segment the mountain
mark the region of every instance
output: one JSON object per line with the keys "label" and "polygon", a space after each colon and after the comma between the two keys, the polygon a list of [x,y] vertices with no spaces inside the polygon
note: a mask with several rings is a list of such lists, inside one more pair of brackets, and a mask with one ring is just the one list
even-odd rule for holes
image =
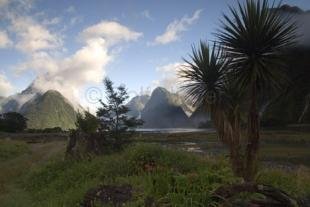
{"label": "mountain", "polygon": [[2,104],[5,99],[5,97],[0,96],[0,112],[2,109]]}
{"label": "mountain", "polygon": [[204,126],[210,122],[211,118],[210,119],[210,115],[207,111],[203,106],[199,106],[201,107],[197,107],[197,108],[192,114],[190,117],[190,121],[194,124],[195,127],[200,127]]}
{"label": "mountain", "polygon": [[131,99],[126,105],[130,110],[128,113],[129,116],[140,117],[141,115],[141,113],[147,102],[149,101],[150,97],[149,95],[143,95],[139,96],[136,96]]}
{"label": "mountain", "polygon": [[190,116],[194,111],[193,107],[192,107],[188,104],[186,102],[184,98],[185,97],[176,93],[170,93],[170,97],[172,102],[176,105],[177,105],[181,106],[183,110],[186,114],[188,116]]}
{"label": "mountain", "polygon": [[146,104],[141,114],[141,119],[145,122],[143,127],[148,128],[172,128],[187,127],[191,127],[191,123],[190,123],[189,119],[180,105],[176,96],[165,89],[165,88],[159,87],[152,92],[150,99]]}
{"label": "mountain", "polygon": [[289,17],[293,23],[297,26],[297,36],[298,36],[297,40],[297,44],[300,46],[305,46],[309,47],[310,45],[310,10],[306,11],[303,10],[298,7],[294,6],[286,5],[284,5],[279,8],[274,9],[272,10],[276,11],[288,22],[287,17]]}
{"label": "mountain", "polygon": [[269,103],[264,112],[262,118],[263,125],[281,125],[301,123],[310,123],[310,108],[307,109],[308,102],[310,95],[310,84],[309,80],[310,74],[310,59],[309,61],[310,53],[310,47],[297,47],[287,51],[285,60],[287,61],[287,71],[290,78],[290,82],[286,91],[270,103]]}
{"label": "mountain", "polygon": [[301,14],[305,12],[304,11],[298,7],[296,6],[291,6],[287,4],[285,4],[280,7],[281,8],[273,9],[274,10],[279,11],[285,13]]}
{"label": "mountain", "polygon": [[[28,128],[39,129],[58,127],[65,129],[75,128],[76,115],[76,111],[71,103],[63,96],[59,92],[54,90],[50,90],[44,93],[36,88],[32,84],[22,92],[16,94],[0,100],[0,112],[3,113],[14,111],[23,114],[28,120],[27,122]],[[80,107],[77,108],[80,110]]]}
{"label": "mountain", "polygon": [[1,104],[1,112],[4,113],[12,111],[19,112],[20,109],[23,105],[24,104],[35,96],[41,94],[41,92],[32,85],[34,84],[32,84],[20,93],[10,96],[4,99]]}
{"label": "mountain", "polygon": [[53,90],[50,90],[41,95],[38,94],[31,99],[22,106],[19,112],[25,116],[28,120],[27,122],[28,128],[39,129],[58,127],[64,129],[68,129],[75,128],[76,114],[74,108],[67,99],[63,96],[57,91]]}

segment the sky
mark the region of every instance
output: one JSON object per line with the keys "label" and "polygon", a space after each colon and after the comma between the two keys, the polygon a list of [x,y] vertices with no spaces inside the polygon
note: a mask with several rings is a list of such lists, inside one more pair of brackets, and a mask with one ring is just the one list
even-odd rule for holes
{"label": "sky", "polygon": [[[130,96],[148,93],[157,86],[163,86],[172,91],[177,90],[178,81],[176,77],[176,71],[184,62],[182,58],[187,58],[192,46],[202,40],[211,42],[215,40],[214,33],[219,27],[221,16],[228,11],[227,5],[234,5],[236,0],[75,0],[0,0],[0,96],[8,96],[23,90],[32,83],[39,89],[43,91],[54,89],[59,91],[70,100],[79,102],[84,107],[94,107],[99,99],[105,97],[102,83],[103,77],[109,77],[116,85],[125,84]],[[297,6],[305,10],[310,10],[310,0],[284,0],[283,3]]]}

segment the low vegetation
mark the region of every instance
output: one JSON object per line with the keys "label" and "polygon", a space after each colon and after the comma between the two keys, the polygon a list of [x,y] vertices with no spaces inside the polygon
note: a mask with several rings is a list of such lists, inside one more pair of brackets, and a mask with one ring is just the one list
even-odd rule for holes
{"label": "low vegetation", "polygon": [[29,152],[30,152],[30,150],[27,144],[23,142],[18,141],[0,140],[0,160],[1,162],[4,161],[17,157],[22,154]]}
{"label": "low vegetation", "polygon": [[[85,200],[86,193],[100,185],[121,186],[128,185],[132,187],[132,194],[125,206],[150,206],[154,205],[161,206],[217,206],[217,202],[213,197],[213,192],[220,186],[227,184],[240,183],[240,179],[234,176],[227,159],[221,156],[217,157],[204,156],[168,148],[155,144],[133,144],[128,146],[121,152],[116,152],[79,161],[67,159],[63,159],[65,142],[61,142],[63,146],[61,151],[55,149],[62,148],[54,143],[36,144],[26,144],[20,141],[1,141],[0,155],[1,154],[16,145],[24,146],[12,151],[19,151],[0,164],[1,169],[9,169],[8,164],[14,163],[13,167],[18,174],[14,176],[9,173],[5,174],[1,173],[1,185],[0,200],[1,206],[25,206],[29,207],[36,206],[77,206]],[[310,177],[309,168],[300,167],[295,170],[280,170],[276,168],[262,170],[258,173],[257,182],[275,186],[287,192],[292,196],[302,201],[310,197]],[[237,207],[239,202],[246,202],[251,196],[242,194],[234,201]],[[102,206],[101,202],[93,197],[97,206]],[[23,163],[28,163],[27,171]],[[45,156],[39,155],[44,150]],[[46,146],[38,149],[38,145]],[[106,206],[113,206],[111,202]],[[46,154],[50,154],[48,158]]]}

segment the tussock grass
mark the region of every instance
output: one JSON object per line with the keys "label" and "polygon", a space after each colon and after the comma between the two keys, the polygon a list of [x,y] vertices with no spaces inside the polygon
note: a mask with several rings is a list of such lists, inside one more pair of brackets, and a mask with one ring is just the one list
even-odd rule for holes
{"label": "tussock grass", "polygon": [[30,150],[27,144],[23,142],[19,141],[5,140],[0,140],[0,160],[1,162],[4,161],[17,157],[20,155],[30,152]]}
{"label": "tussock grass", "polygon": [[[94,157],[90,160],[65,160],[63,157],[65,142],[51,142],[47,143],[29,145],[21,143],[27,149],[8,158],[0,164],[1,169],[0,174],[4,188],[0,192],[0,204],[4,207],[19,206],[35,207],[48,206],[54,207],[65,206],[77,206],[82,200],[87,190],[100,184],[131,184],[134,190],[133,199],[125,206],[143,206],[146,199],[154,200],[158,206],[214,206],[218,205],[211,198],[212,193],[219,185],[241,182],[239,178],[234,177],[230,169],[227,158],[221,157],[211,157],[204,155],[199,155],[165,147],[155,144],[139,143],[130,145],[120,152]],[[310,196],[310,173],[308,167],[301,167],[296,170],[285,171],[277,169],[263,169],[257,178],[260,183],[272,185],[288,192],[295,197],[302,198]],[[5,141],[1,149],[11,148],[13,143]]]}

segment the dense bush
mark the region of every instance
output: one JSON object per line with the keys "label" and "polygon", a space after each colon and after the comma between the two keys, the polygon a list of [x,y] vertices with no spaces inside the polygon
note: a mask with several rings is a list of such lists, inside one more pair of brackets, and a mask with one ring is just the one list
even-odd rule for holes
{"label": "dense bush", "polygon": [[26,129],[27,127],[27,122],[26,124],[27,119],[25,117],[18,113],[14,112],[7,112],[9,113],[0,114],[0,131],[11,132],[20,132]]}
{"label": "dense bush", "polygon": [[100,122],[98,118],[90,113],[90,112],[85,111],[84,114],[78,113],[77,116],[76,127],[79,131],[80,130],[85,133],[92,133],[96,132],[99,127]]}
{"label": "dense bush", "polygon": [[62,128],[58,127],[53,127],[53,128],[37,129],[27,129],[27,132],[30,133],[61,133],[65,132]]}

